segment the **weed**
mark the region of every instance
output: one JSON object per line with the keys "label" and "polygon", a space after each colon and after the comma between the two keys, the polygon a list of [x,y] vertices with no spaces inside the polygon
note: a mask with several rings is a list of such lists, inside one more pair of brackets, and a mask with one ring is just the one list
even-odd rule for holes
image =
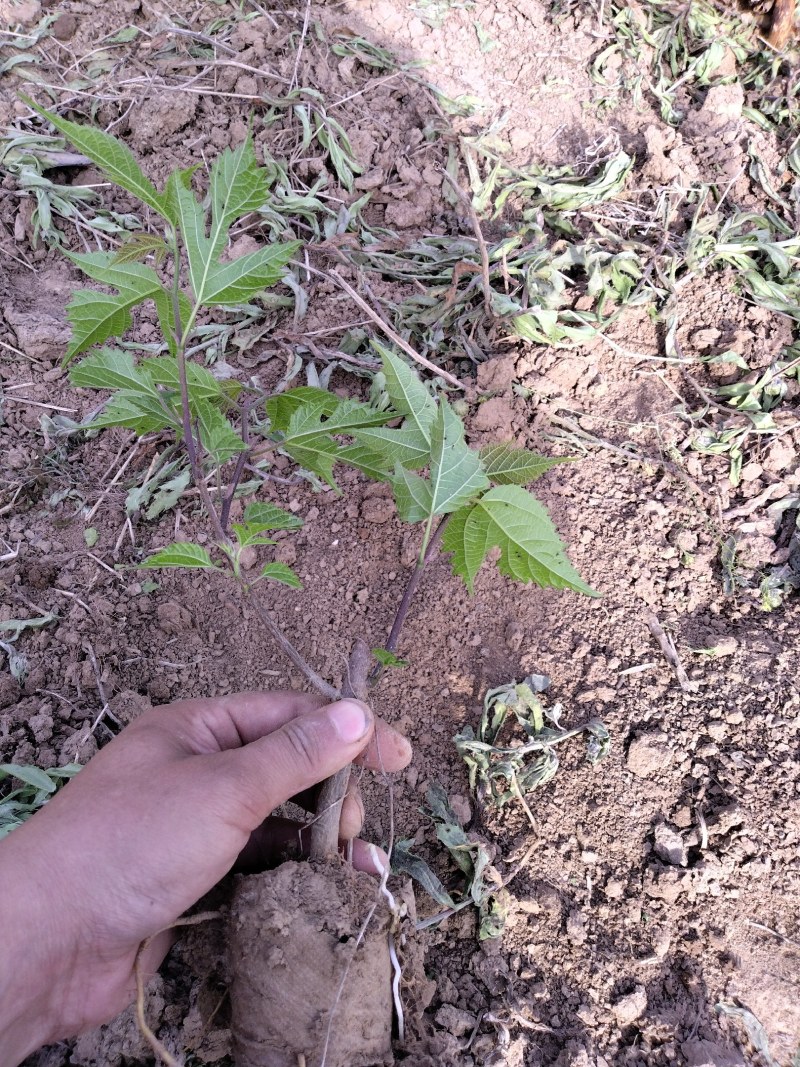
{"label": "weed", "polygon": [[[33,199],[36,205],[31,215],[32,241],[35,245],[40,239],[49,244],[60,244],[63,238],[62,232],[55,224],[56,217],[74,226],[85,244],[88,237],[97,241],[102,234],[118,238],[141,226],[138,216],[96,208],[97,194],[94,187],[57,184],[46,175],[50,169],[84,165],[90,161],[84,156],[64,151],[64,143],[62,139],[35,134],[24,134],[13,130],[0,137],[0,175],[7,174],[14,178],[18,196]],[[93,211],[85,210],[91,205]]]}
{"label": "weed", "polygon": [[46,770],[31,765],[21,766],[14,764],[0,764],[0,840],[20,825],[44,805],[64,782],[75,775],[80,769],[80,765],[72,763],[63,767]]}

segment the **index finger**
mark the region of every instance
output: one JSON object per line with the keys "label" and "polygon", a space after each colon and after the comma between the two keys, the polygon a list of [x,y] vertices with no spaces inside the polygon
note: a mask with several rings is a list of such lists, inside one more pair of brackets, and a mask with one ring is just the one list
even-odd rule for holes
{"label": "index finger", "polygon": [[402,734],[387,723],[375,716],[375,730],[369,743],[354,762],[359,765],[375,771],[396,772],[401,770],[409,764],[413,755],[411,744]]}

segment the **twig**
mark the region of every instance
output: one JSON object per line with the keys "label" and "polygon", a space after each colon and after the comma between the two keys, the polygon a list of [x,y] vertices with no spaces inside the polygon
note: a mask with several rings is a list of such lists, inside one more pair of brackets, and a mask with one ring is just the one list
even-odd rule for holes
{"label": "twig", "polygon": [[317,673],[289,640],[278,625],[260,602],[250,586],[241,582],[240,587],[247,596],[252,607],[272,638],[287,657],[297,668],[314,688],[330,701],[337,701],[340,697],[340,693]]}
{"label": "twig", "polygon": [[180,1063],[164,1046],[159,1040],[149,1026],[145,1017],[144,995],[145,991],[142,967],[142,955],[155,938],[161,934],[171,929],[184,926],[196,925],[219,917],[219,912],[205,912],[180,919],[158,931],[140,943],[136,953],[134,964],[134,971],[136,986],[136,1000],[135,1004],[137,1023],[142,1034],[150,1046],[154,1054],[158,1057],[169,1067],[183,1067]]}
{"label": "twig", "polygon": [[228,493],[223,502],[220,518],[222,528],[227,533],[230,511],[235,494],[250,454],[249,443],[249,433],[248,420],[250,407],[252,403],[252,398],[246,397],[242,405],[242,420],[241,437],[245,448],[239,454],[233,476],[230,484]]}
{"label": "twig", "polygon": [[290,94],[297,84],[300,63],[305,41],[307,35],[310,15],[311,0],[307,0],[306,5],[300,39],[289,89]]}
{"label": "twig", "polygon": [[492,292],[490,280],[490,263],[488,251],[485,240],[483,236],[481,224],[471,198],[461,188],[457,181],[442,167],[440,169],[443,176],[450,184],[469,214],[470,220],[478,245],[481,262],[481,275],[485,307],[488,315],[493,317]]}
{"label": "twig", "polygon": [[86,525],[90,524],[97,511],[112,489],[118,482],[137,453],[140,446],[140,442],[135,442],[128,457],[118,470],[117,473],[98,499],[84,520]]}
{"label": "twig", "polygon": [[405,352],[412,360],[443,379],[456,388],[463,390],[464,386],[456,377],[430,361],[419,353],[406,341],[359,295],[347,281],[334,271],[324,272],[316,269],[305,263],[291,262],[301,270],[306,270],[321,277],[335,281],[350,297],[353,301],[379,328],[391,341]]}
{"label": "twig", "polygon": [[23,403],[42,408],[70,414],[76,413],[77,409],[59,406],[51,403],[47,403],[36,401],[30,398],[14,396],[2,396],[2,402],[16,402]]}
{"label": "twig", "polygon": [[696,693],[699,687],[698,683],[690,681],[680,660],[674,643],[663,629],[656,615],[652,612],[647,612],[645,618],[651,633],[658,643],[664,656],[674,669],[681,690],[686,693]]}
{"label": "twig", "polygon": [[[323,782],[318,799],[316,817],[311,829],[310,855],[312,859],[328,859],[338,854],[339,826],[341,808],[346,795],[350,777],[351,765],[349,764],[334,775]],[[341,693],[342,698],[354,698],[366,702],[367,698],[368,675],[371,659],[370,648],[363,639],[357,637],[353,644]]]}
{"label": "twig", "polygon": [[442,519],[431,537],[423,558],[418,559],[399,604],[385,647],[387,651],[394,653],[397,647],[401,631],[408,613],[413,598],[419,585],[425,568],[437,552],[449,515]]}

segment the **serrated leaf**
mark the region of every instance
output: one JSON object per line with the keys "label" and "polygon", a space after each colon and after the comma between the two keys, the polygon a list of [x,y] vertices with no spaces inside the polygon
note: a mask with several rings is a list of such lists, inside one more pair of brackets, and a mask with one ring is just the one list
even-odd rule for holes
{"label": "serrated leaf", "polygon": [[415,428],[424,440],[430,440],[430,430],[436,416],[437,407],[436,402],[414,370],[400,358],[378,342],[372,341],[373,346],[381,357],[386,383],[386,391],[396,412],[401,415],[406,416],[407,422],[404,428]]}
{"label": "serrated leaf", "polygon": [[164,216],[164,204],[162,198],[151,181],[142,172],[133,154],[127,146],[112,136],[94,127],[75,123],[43,108],[24,95],[23,100],[39,114],[50,121],[78,150],[92,160],[105,175],[115,184],[134,194],[138,199],[160,214]]}
{"label": "serrated leaf", "polygon": [[462,577],[471,591],[478,570],[492,547],[499,547],[502,552],[497,566],[503,574],[524,583],[533,582],[543,587],[568,588],[592,596],[601,595],[585,583],[566,557],[564,546],[544,506],[525,489],[514,485],[492,488],[475,504],[455,513],[444,531],[442,546],[444,550],[453,553],[452,565],[454,572]]}
{"label": "serrated leaf", "polygon": [[76,355],[94,345],[122,335],[131,325],[130,309],[149,299],[155,300],[161,317],[167,322],[173,321],[171,295],[167,293],[153,269],[141,263],[113,263],[113,253],[98,252],[86,254],[66,253],[72,261],[91,278],[118,290],[115,296],[84,289],[75,292],[66,311],[73,331],[64,362],[68,362]]}
{"label": "serrated leaf", "polygon": [[93,429],[114,426],[130,428],[139,435],[164,429],[168,427],[177,432],[181,432],[181,423],[176,414],[165,407],[158,397],[128,390],[118,390],[109,400],[101,413],[83,425]]}
{"label": "serrated leaf", "polygon": [[269,197],[269,172],[257,164],[252,138],[248,136],[243,143],[234,149],[227,149],[215,159],[211,169],[210,186],[212,225],[212,237],[216,234],[224,235],[227,240],[227,232],[232,223],[246,214],[263,207]]}
{"label": "serrated leaf", "polygon": [[376,660],[384,667],[397,668],[403,668],[408,666],[408,660],[400,657],[384,648],[373,648],[371,651]]}
{"label": "serrated leaf", "polygon": [[382,427],[359,430],[354,435],[356,442],[382,460],[382,464],[390,469],[396,464],[412,470],[426,466],[430,458],[430,438],[422,434],[416,426],[404,427],[397,429],[390,429]]}
{"label": "serrated leaf", "polygon": [[545,457],[524,449],[519,449],[507,444],[497,444],[481,449],[480,456],[484,471],[492,482],[500,485],[505,484],[525,485],[535,480],[555,465],[571,461],[570,457]]}
{"label": "serrated leaf", "polygon": [[[170,188],[170,196],[176,206],[178,222],[187,252],[190,282],[196,302],[205,306],[222,306],[242,303],[279,280],[286,264],[300,246],[300,242],[272,245],[227,263],[220,263],[220,256],[226,245],[230,226],[240,209],[251,210],[255,198],[252,167],[255,163],[244,152],[223,154],[225,160],[213,181],[210,228],[208,234],[206,211],[193,192],[183,181],[176,181]],[[229,184],[226,190],[222,188],[223,172]]]}
{"label": "serrated leaf", "polygon": [[[198,400],[219,400],[225,395],[221,384],[206,368],[187,360],[186,364],[187,380],[190,402]],[[179,395],[180,381],[178,363],[174,357],[164,356],[149,358],[141,361],[140,367],[145,370],[154,383],[167,388]]]}
{"label": "serrated leaf", "polygon": [[150,377],[141,366],[137,366],[130,352],[105,347],[88,355],[70,370],[70,381],[75,387],[101,389],[124,389],[156,396],[156,390]]}
{"label": "serrated leaf", "polygon": [[489,482],[481,467],[480,455],[464,442],[464,430],[461,421],[446,401],[441,400],[431,429],[430,478],[426,480],[397,464],[392,482],[399,514],[404,521],[413,522],[426,520],[432,516],[448,514],[456,511],[488,486]]}
{"label": "serrated leaf", "polygon": [[340,401],[328,416],[329,402],[324,394],[295,409],[291,415],[280,446],[299,464],[322,478],[334,488],[333,465],[339,457],[340,447],[333,435],[352,435],[361,427],[379,425],[391,418],[391,413],[382,412],[367,405],[351,400]]}
{"label": "serrated leaf", "polygon": [[342,448],[338,451],[337,458],[360,471],[369,478],[376,481],[387,481],[391,473],[391,468],[386,459],[369,448],[356,443]]}
{"label": "serrated leaf", "polygon": [[479,454],[464,442],[464,430],[462,422],[447,402],[441,399],[437,415],[431,430],[431,447],[430,478],[432,493],[433,514],[440,515],[453,512],[489,485],[488,480],[481,467]]}
{"label": "serrated leaf", "polygon": [[175,542],[158,551],[139,564],[140,567],[149,569],[160,568],[186,568],[221,569],[213,563],[207,550],[200,545],[188,542]]}
{"label": "serrated leaf", "polygon": [[245,523],[255,527],[259,530],[286,530],[297,529],[303,526],[303,520],[297,516],[288,512],[269,502],[256,501],[251,503],[245,508],[243,516]]}
{"label": "serrated leaf", "polygon": [[277,562],[273,562],[265,565],[259,576],[259,580],[266,579],[277,581],[292,588],[299,589],[303,588],[302,583],[297,575],[290,567],[283,563]]}
{"label": "serrated leaf", "polygon": [[202,294],[195,293],[196,300],[205,306],[226,306],[242,304],[278,282],[282,276],[286,265],[302,244],[297,241],[267,247],[228,263],[219,264],[205,276]]}
{"label": "serrated leaf", "polygon": [[341,401],[336,395],[320,388],[309,386],[303,386],[276,395],[269,398],[266,403],[266,409],[272,431],[283,433],[287,430],[291,416],[295,411],[313,401],[319,404],[319,410],[322,415],[328,416],[334,412]]}
{"label": "serrated leaf", "polygon": [[168,253],[169,248],[164,239],[160,235],[142,232],[135,234],[126,240],[113,256],[113,263],[118,264],[132,262],[140,262],[150,254],[153,254],[157,263],[161,263]]}
{"label": "serrated leaf", "polygon": [[403,521],[410,523],[415,523],[427,520],[432,513],[432,495],[430,483],[420,476],[397,464],[395,473],[391,481],[398,514]]}
{"label": "serrated leaf", "polygon": [[234,429],[221,410],[207,400],[198,400],[192,405],[199,419],[200,429],[200,438],[206,451],[216,464],[222,465],[240,452],[246,451],[247,447],[241,437]]}

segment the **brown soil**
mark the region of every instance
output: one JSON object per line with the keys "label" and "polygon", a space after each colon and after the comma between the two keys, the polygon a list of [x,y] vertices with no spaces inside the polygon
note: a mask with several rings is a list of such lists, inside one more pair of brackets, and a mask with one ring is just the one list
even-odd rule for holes
{"label": "brown soil", "polygon": [[[521,343],[493,352],[470,395],[469,431],[474,442],[510,439],[549,454],[577,454],[586,432],[610,444],[549,472],[537,486],[584,577],[604,594],[601,600],[518,587],[485,566],[471,598],[441,559],[427,572],[401,644],[410,667],[390,672],[376,692],[376,711],[407,732],[415,747],[414,763],[394,782],[392,815],[385,782],[366,782],[369,838],[387,844],[393,826],[449,880],[452,876],[420,810],[428,785],[438,780],[491,847],[502,878],[511,874],[531,843],[531,828],[519,807],[496,812],[473,801],[451,736],[479,718],[484,691],[532,671],[549,674],[569,725],[598,715],[612,732],[612,754],[593,768],[575,743],[554,780],[533,797],[538,849],[510,883],[511,911],[503,938],[479,944],[474,914],[466,910],[424,935],[427,974],[435,984],[427,1034],[406,1062],[521,1067],[696,1067],[762,1063],[739,1018],[718,1013],[719,1002],[744,1004],[761,1020],[776,1062],[788,1066],[799,1044],[800,883],[798,761],[800,600],[765,616],[751,587],[723,595],[718,548],[736,535],[746,577],[782,557],[763,503],[799,492],[797,396],[780,408],[781,436],[750,443],[742,485],[730,484],[726,459],[693,455],[687,418],[699,400],[664,356],[664,334],[643,309],[631,309],[602,340],[568,352]],[[143,447],[91,520],[99,540],[87,550],[84,520],[133,446],[122,430],[64,444],[41,421],[43,415],[85,416],[99,403],[95,393],[72,389],[59,366],[67,336],[64,307],[79,276],[60,253],[33,240],[30,202],[9,184],[0,204],[0,383],[5,391],[0,428],[0,558],[0,620],[55,610],[57,622],[18,641],[30,667],[22,687],[0,671],[0,760],[53,766],[88,757],[145,707],[181,697],[300,684],[219,576],[159,573],[155,587],[132,568],[144,552],[177,537],[203,539],[193,496],[155,522],[125,517],[125,491],[150,465],[154,448]],[[479,94],[487,104],[478,124],[506,116],[500,131],[518,162],[589,162],[606,136],[637,153],[636,185],[644,212],[671,181],[737,178],[729,194],[744,208],[765,205],[745,166],[748,140],[771,166],[777,147],[741,116],[741,100],[688,99],[684,127],[669,131],[649,104],[603,112],[585,66],[599,48],[596,11],[577,4],[556,25],[546,4],[531,0],[450,6],[438,28],[401,0],[352,1],[313,9],[297,77],[334,102],[363,167],[356,192],[373,189],[368,221],[407,234],[471,232],[446,201],[439,168],[448,158],[429,95],[419,85],[332,53],[325,34],[353,33],[429,63],[424,74],[452,95]],[[175,89],[187,73],[164,48],[176,23],[198,31],[237,12],[233,3],[63,2],[42,8],[59,18],[35,71],[87,119],[92,111],[80,82],[67,90],[61,80],[90,72],[100,120],[130,141],[154,180],[241,141],[260,93],[282,94],[293,75],[304,11],[271,8],[226,37],[225,62],[219,67],[214,93]],[[270,593],[273,610],[321,673],[338,683],[353,634],[381,644],[416,554],[415,535],[397,521],[388,492],[345,471],[340,493],[271,485],[266,493],[307,520],[302,532],[280,541],[276,557],[296,567],[306,589]],[[226,1063],[232,1047],[221,926],[182,937],[149,992],[148,1018],[166,1047],[198,1064]],[[753,371],[770,363],[790,337],[787,320],[747,303],[724,273],[687,284],[672,301],[686,358],[737,348]],[[297,325],[280,311],[233,369],[268,386],[280,378],[304,334],[333,340],[362,319],[334,285],[311,288],[309,314]],[[31,1057],[29,1067],[69,1067],[152,1062],[129,1012],[105,1028]],[[683,690],[647,626],[649,611],[673,637],[691,684]],[[297,142],[288,124],[255,122],[255,142],[281,157]],[[22,114],[19,67],[0,78],[0,121]],[[326,160],[311,153],[292,165],[309,183],[326,170]],[[146,32],[96,53],[105,37],[130,24]],[[90,169],[55,173],[64,183],[98,181]],[[388,280],[373,290],[391,304],[407,292]],[[104,206],[132,211],[130,199],[105,188]],[[140,314],[136,337],[154,342],[155,324]],[[85,236],[65,226],[64,245],[82,250]],[[481,51],[475,20],[499,47]],[[706,370],[692,369],[705,388],[715,381]],[[422,916],[436,908],[418,893]],[[25,0],[35,23],[41,5]],[[334,198],[352,200],[330,180]]]}

